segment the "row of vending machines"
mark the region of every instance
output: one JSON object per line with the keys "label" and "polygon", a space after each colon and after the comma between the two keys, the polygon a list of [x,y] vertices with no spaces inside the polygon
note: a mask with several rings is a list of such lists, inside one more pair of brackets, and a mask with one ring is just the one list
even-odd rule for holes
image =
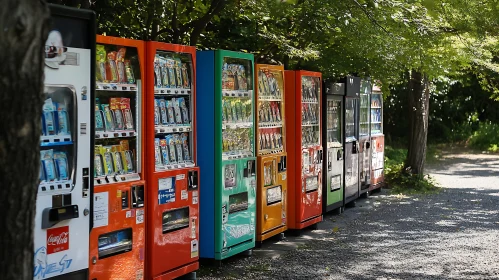
{"label": "row of vending machines", "polygon": [[219,260],[250,250],[258,243],[291,229],[300,229],[320,223],[323,212],[344,208],[363,193],[381,186],[383,169],[382,100],[380,91],[372,91],[371,82],[348,76],[342,84],[324,82],[320,73],[305,71],[286,71],[283,66],[255,64],[252,54],[228,51],[198,51],[193,47],[96,35],[94,12],[51,5],[53,27],[45,46],[45,99],[42,118],[40,182],[38,188],[34,242],[34,279],[173,279],[198,270],[200,258]]}

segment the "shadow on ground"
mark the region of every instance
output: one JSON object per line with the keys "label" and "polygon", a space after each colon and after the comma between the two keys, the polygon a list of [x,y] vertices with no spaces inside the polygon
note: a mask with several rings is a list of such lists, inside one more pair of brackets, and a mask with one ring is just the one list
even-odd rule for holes
{"label": "shadow on ground", "polygon": [[204,271],[204,279],[408,279],[499,279],[499,218],[499,157],[494,156],[470,154],[466,155],[451,155],[444,155],[443,160],[428,168],[428,172],[440,182],[444,188],[439,194],[412,196],[390,196],[385,193],[362,200],[357,206],[340,215],[325,215],[325,220],[316,231],[305,230],[300,238],[289,238],[286,242],[266,242],[261,250],[255,250],[255,257],[235,259],[225,264],[223,268]]}

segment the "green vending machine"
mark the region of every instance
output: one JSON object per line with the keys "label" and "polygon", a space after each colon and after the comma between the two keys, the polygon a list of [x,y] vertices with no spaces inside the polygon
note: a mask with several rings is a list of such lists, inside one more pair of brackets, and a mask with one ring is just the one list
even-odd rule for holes
{"label": "green vending machine", "polygon": [[256,176],[257,172],[254,139],[255,126],[254,113],[253,75],[254,59],[251,54],[219,50],[214,51],[198,51],[196,55],[197,86],[197,129],[198,161],[202,175],[200,185],[200,239],[199,246],[201,258],[221,260],[245,251],[250,254],[255,244],[256,210]]}

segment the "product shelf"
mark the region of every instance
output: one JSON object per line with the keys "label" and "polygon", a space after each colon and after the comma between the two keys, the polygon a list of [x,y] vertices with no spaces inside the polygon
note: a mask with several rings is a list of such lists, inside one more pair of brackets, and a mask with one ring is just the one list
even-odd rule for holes
{"label": "product shelf", "polygon": [[132,131],[131,130],[127,131],[95,131],[95,139],[109,139],[118,138],[133,137],[137,136],[137,135],[136,131]]}
{"label": "product shelf", "polygon": [[137,85],[135,84],[130,84],[110,83],[98,83],[100,82],[96,83],[96,90],[99,91],[129,91],[133,92],[137,91]]}
{"label": "product shelf", "polygon": [[283,127],[283,123],[281,122],[261,122],[260,121],[258,129],[273,128],[281,128]]}
{"label": "product shelf", "polygon": [[223,89],[222,92],[222,96],[231,97],[251,97],[253,93],[253,90],[227,90]]}
{"label": "product shelf", "polygon": [[50,181],[48,182],[44,181],[39,184],[39,193],[41,194],[45,193],[64,192],[71,191],[73,187],[73,183],[72,180],[62,180],[60,181]]}
{"label": "product shelf", "polygon": [[224,153],[222,155],[222,160],[229,160],[240,159],[244,158],[253,157],[253,153],[249,151],[240,151],[236,152]]}
{"label": "product shelf", "polygon": [[156,134],[167,133],[186,132],[190,132],[192,129],[192,128],[190,124],[186,125],[173,125],[169,126],[157,125],[155,127],[155,132]]}
{"label": "product shelf", "polygon": [[157,172],[171,170],[180,168],[191,167],[195,166],[194,162],[190,161],[185,161],[187,162],[182,162],[174,164],[164,165],[157,165],[156,164],[155,169]]}
{"label": "product shelf", "polygon": [[226,123],[222,124],[222,129],[231,129],[246,128],[250,128],[254,125],[253,124],[252,122],[240,122],[236,123]]}
{"label": "product shelf", "polygon": [[302,127],[309,127],[320,126],[320,124],[318,123],[314,124],[302,124]]}
{"label": "product shelf", "polygon": [[131,173],[129,174],[118,174],[103,176],[95,177],[94,180],[94,185],[97,186],[111,184],[121,182],[129,182],[141,180],[140,175],[136,173]]}
{"label": "product shelf", "polygon": [[52,135],[48,136],[41,136],[40,142],[41,140],[41,146],[50,146],[65,145],[69,145],[73,144],[72,140],[71,135]]}
{"label": "product shelf", "polygon": [[259,155],[264,155],[275,154],[282,153],[283,151],[283,149],[281,148],[277,149],[263,149],[258,151]]}
{"label": "product shelf", "polygon": [[258,101],[269,101],[282,102],[282,98],[276,98],[273,96],[259,96],[258,99]]}
{"label": "product shelf", "polygon": [[189,95],[191,94],[191,89],[189,88],[169,88],[155,87],[154,94],[157,95],[176,96],[178,95],[182,96]]}

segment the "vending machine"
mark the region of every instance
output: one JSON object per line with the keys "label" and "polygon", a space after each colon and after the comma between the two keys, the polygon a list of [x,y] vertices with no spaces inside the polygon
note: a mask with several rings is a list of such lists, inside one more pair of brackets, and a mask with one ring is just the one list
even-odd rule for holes
{"label": "vending machine", "polygon": [[147,70],[146,85],[146,178],[148,183],[147,198],[146,278],[163,280],[176,278],[183,275],[195,272],[199,267],[199,169],[196,165],[196,90],[195,86],[196,76],[196,52],[194,47],[155,42],[146,42],[146,66]]}
{"label": "vending machine", "polygon": [[372,191],[377,189],[381,189],[384,183],[384,146],[383,123],[383,98],[382,93],[380,88],[374,84],[371,97],[371,132],[372,154],[371,177],[371,185],[368,191]]}
{"label": "vending machine", "polygon": [[143,41],[97,35],[95,80],[94,133],[94,155],[92,208],[93,216],[90,238],[89,271],[91,280],[122,279],[144,279],[145,229],[145,188],[143,147],[144,143],[144,82],[145,45]]}
{"label": "vending machine", "polygon": [[92,150],[94,81],[95,29],[95,14],[91,11],[50,5],[52,24],[45,46],[44,90],[45,96],[42,112],[42,132],[40,142],[41,163],[40,174],[40,181],[37,192],[34,237],[34,279],[88,279],[89,230],[91,213],[91,188]]}
{"label": "vending machine", "polygon": [[280,234],[280,238],[283,238],[284,232],[287,228],[286,218],[287,219],[286,199],[287,195],[286,140],[284,120],[285,120],[284,77],[284,67],[273,65],[255,64],[255,89],[256,109],[257,115],[256,122],[257,128],[256,132],[257,162],[257,216],[256,239],[258,243],[273,236]]}
{"label": "vending machine", "polygon": [[288,159],[289,164],[287,170],[291,177],[288,183],[288,202],[287,206],[288,216],[287,222],[290,229],[302,229],[316,224],[322,220],[322,162],[323,158],[322,141],[321,99],[322,85],[322,77],[321,73],[306,71],[289,71],[285,72],[285,95],[287,116],[285,121],[288,139],[287,143]]}
{"label": "vending machine", "polygon": [[369,193],[368,192],[371,182],[371,117],[371,112],[370,108],[371,102],[371,91],[372,89],[370,79],[361,80],[360,97],[360,106],[359,135],[360,133],[359,142],[359,182],[360,180],[359,189],[359,196],[367,197]]}
{"label": "vending machine", "polygon": [[251,253],[251,249],[255,246],[257,165],[256,161],[254,140],[255,130],[255,122],[254,118],[255,100],[253,89],[254,58],[252,54],[220,50],[214,51],[201,51],[197,53],[199,100],[202,105],[198,107],[199,140],[199,165],[203,172],[201,195],[201,227],[200,254],[202,258],[211,259],[218,261],[242,252]]}
{"label": "vending machine", "polygon": [[345,92],[345,117],[344,121],[345,127],[344,143],[345,187],[344,202],[346,206],[355,206],[355,201],[359,196],[359,118],[360,77],[347,76],[345,79],[346,94]]}
{"label": "vending machine", "polygon": [[323,188],[322,192],[323,198],[323,213],[329,212],[333,210],[338,210],[341,214],[344,206],[343,202],[344,188],[344,154],[343,145],[344,125],[343,121],[344,109],[345,83],[336,83],[328,82],[324,84],[324,91],[322,103],[324,105],[322,109],[323,123],[326,129],[322,136],[323,138],[325,159],[323,161]]}

